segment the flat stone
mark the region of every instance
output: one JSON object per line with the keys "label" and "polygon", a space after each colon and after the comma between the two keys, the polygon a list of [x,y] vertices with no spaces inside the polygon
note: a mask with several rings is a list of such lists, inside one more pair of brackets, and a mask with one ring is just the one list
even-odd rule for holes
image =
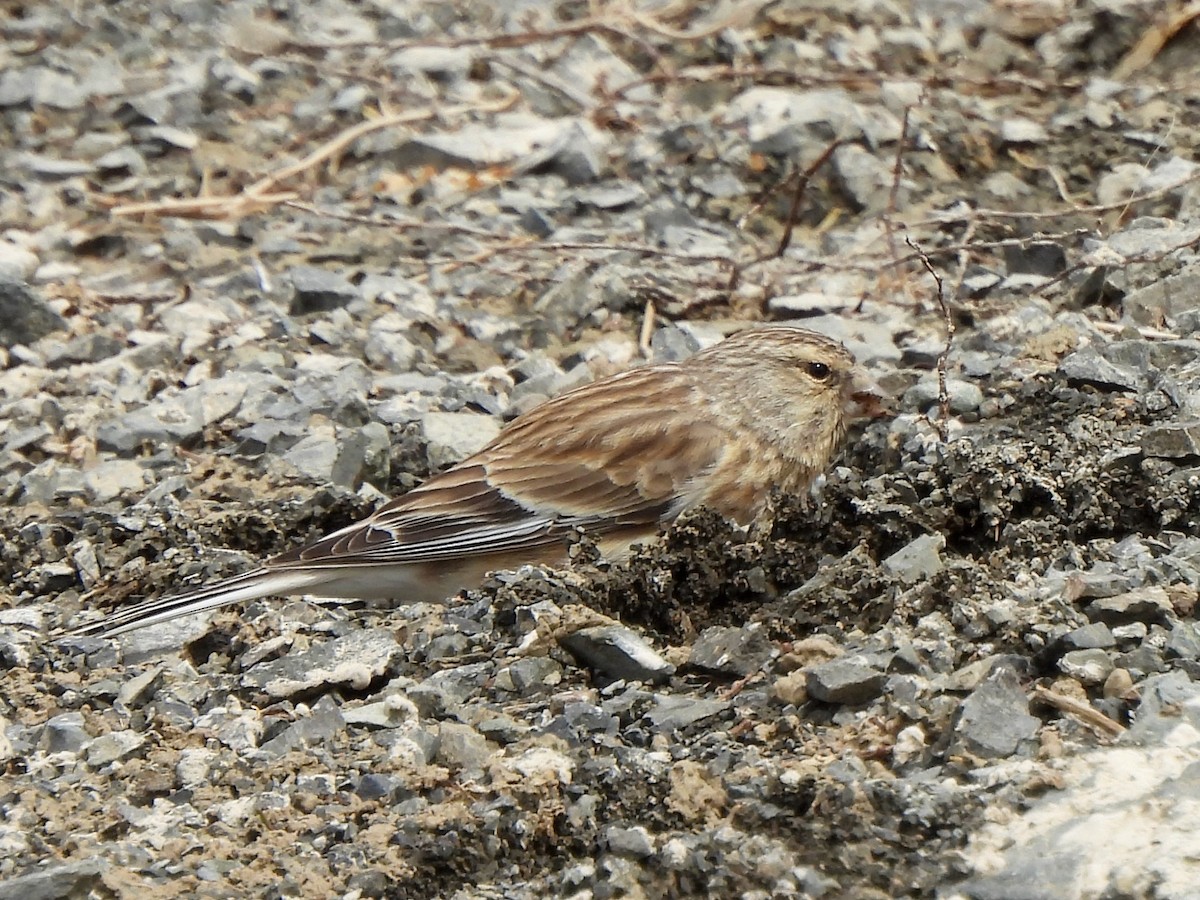
{"label": "flat stone", "polygon": [[611,825],[604,829],[603,839],[609,851],[616,854],[641,859],[649,857],[655,853],[655,843],[648,830],[643,826],[624,827],[616,825]]}
{"label": "flat stone", "polygon": [[422,420],[423,428],[431,446],[429,452],[431,463],[442,464],[458,461],[481,449],[499,434],[500,424],[496,419],[490,416],[467,412],[435,412],[426,413]]}
{"label": "flat stone", "polygon": [[1091,685],[1102,684],[1116,667],[1115,663],[1108,653],[1101,649],[1083,649],[1066,652],[1058,661],[1060,671],[1082,683]]}
{"label": "flat stone", "polygon": [[1073,630],[1063,637],[1063,645],[1072,650],[1102,649],[1114,646],[1116,642],[1116,638],[1112,630],[1104,622],[1095,622]]}
{"label": "flat stone", "polygon": [[84,483],[90,497],[97,503],[106,503],[123,494],[139,492],[146,486],[147,470],[136,460],[115,459],[102,462],[84,473]]}
{"label": "flat stone", "polygon": [[142,747],[146,740],[145,735],[129,730],[104,733],[89,743],[86,750],[86,762],[93,768],[102,767],[130,755]]}
{"label": "flat stone", "polygon": [[1165,656],[1169,659],[1200,660],[1200,629],[1195,621],[1182,621],[1174,625],[1163,648]]}
{"label": "flat stone", "polygon": [[52,864],[28,874],[6,878],[0,885],[0,900],[52,900],[59,898],[85,896],[105,890],[102,879],[103,873],[110,868],[110,863],[94,855],[84,860],[62,864]]}
{"label": "flat stone", "polygon": [[440,724],[438,729],[439,741],[435,761],[455,771],[481,772],[499,749],[472,727],[463,723],[446,721]]}
{"label": "flat stone", "polygon": [[[960,379],[948,378],[946,383],[948,401],[951,413],[958,415],[977,411],[983,402],[984,398],[983,392],[977,385]],[[904,398],[904,404],[913,406],[922,411],[927,411],[939,402],[939,386],[936,378],[924,378],[906,392]]]}
{"label": "flat stone", "polygon": [[809,698],[822,702],[845,705],[858,705],[869,701],[881,695],[886,678],[884,673],[864,663],[848,657],[844,657],[814,666],[807,670],[806,688]]}
{"label": "flat stone", "polygon": [[309,715],[299,718],[282,732],[262,745],[263,752],[278,757],[299,749],[327,744],[337,735],[345,729],[345,723],[337,704],[329,695],[322,697],[312,708]]}
{"label": "flat stone", "polygon": [[1174,611],[1168,594],[1165,588],[1158,586],[1150,586],[1107,597],[1098,597],[1086,607],[1088,618],[1113,626],[1139,621],[1149,624],[1166,622],[1174,617]]}
{"label": "flat stone", "polygon": [[47,721],[42,733],[41,742],[47,753],[80,752],[92,738],[85,729],[82,713],[69,712],[57,715]]}
{"label": "flat stone", "polygon": [[1147,456],[1171,459],[1178,459],[1192,457],[1200,457],[1200,420],[1193,419],[1185,422],[1175,422],[1151,427],[1143,433],[1141,441],[1142,452]]}
{"label": "flat stone", "polygon": [[49,307],[37,292],[22,281],[0,276],[0,346],[9,347],[18,344],[27,345],[53,332],[67,328],[65,321]]}
{"label": "flat stone", "polygon": [[299,316],[317,312],[334,310],[345,306],[359,297],[359,290],[342,275],[320,268],[305,266],[296,266],[288,272],[293,288],[293,294],[289,311],[292,315]]}
{"label": "flat stone", "polygon": [[560,638],[560,644],[573,654],[581,663],[592,667],[615,679],[653,683],[664,681],[674,673],[675,667],[665,660],[637,633],[623,626],[603,625],[578,630]]}
{"label": "flat stone", "polygon": [[882,563],[884,570],[900,579],[904,584],[913,584],[927,579],[940,572],[943,567],[940,551],[945,547],[945,537],[939,533],[921,535],[888,557]]}
{"label": "flat stone", "polygon": [[261,689],[274,697],[285,697],[331,685],[347,685],[356,690],[363,690],[388,671],[404,652],[392,630],[381,628],[352,632],[342,637],[315,645],[308,650],[256,665],[242,676],[244,685]]}
{"label": "flat stone", "polygon": [[691,648],[688,661],[689,665],[709,671],[738,676],[744,676],[760,670],[777,652],[775,645],[768,637],[761,623],[753,623],[743,627],[711,627],[702,632]]}
{"label": "flat stone", "polygon": [[1005,667],[996,671],[963,702],[955,726],[955,745],[973,755],[989,759],[1009,757],[1023,744],[1033,739],[1040,725],[1040,720],[1029,714],[1029,701],[1019,685],[1015,674]]}
{"label": "flat stone", "polygon": [[655,704],[646,714],[646,718],[658,732],[668,732],[678,730],[718,715],[730,709],[731,705],[728,701],[672,695],[655,695]]}

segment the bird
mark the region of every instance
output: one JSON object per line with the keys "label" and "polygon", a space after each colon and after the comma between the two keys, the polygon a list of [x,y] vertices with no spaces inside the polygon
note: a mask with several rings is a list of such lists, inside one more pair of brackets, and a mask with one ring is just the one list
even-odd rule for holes
{"label": "bird", "polygon": [[826,468],[854,419],[881,415],[882,395],[841,342],[800,327],[776,324],[750,327],[680,361],[641,365],[575,388],[516,417],[488,445],[354,523],[305,546],[283,552],[249,571],[193,590],[120,607],[69,634],[110,637],[185,616],[263,597],[299,595],[362,601],[437,602],[477,585],[488,572],[530,564],[565,564],[570,546],[584,535],[610,560],[619,560],[687,510],[705,506],[744,526],[763,516],[773,492],[803,493]]}

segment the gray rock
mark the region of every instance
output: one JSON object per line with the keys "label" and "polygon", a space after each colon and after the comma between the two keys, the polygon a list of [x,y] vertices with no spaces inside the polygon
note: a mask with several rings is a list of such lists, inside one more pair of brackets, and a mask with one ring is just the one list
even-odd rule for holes
{"label": "gray rock", "polygon": [[122,175],[143,175],[147,170],[147,166],[144,156],[131,146],[125,145],[103,154],[95,159],[95,166],[98,171],[109,176]]}
{"label": "gray rock", "polygon": [[730,121],[745,121],[752,148],[760,152],[793,156],[799,152],[802,160],[813,156],[830,141],[837,138],[849,140],[867,133],[872,141],[888,142],[900,137],[900,121],[883,110],[872,111],[875,115],[869,115],[852,100],[849,94],[840,90],[801,91],[774,87],[755,87],[744,92],[729,103],[727,115]]}
{"label": "gray rock", "polygon": [[151,698],[162,682],[164,674],[164,667],[156,665],[139,674],[134,675],[122,683],[116,700],[124,706],[142,706]]}
{"label": "gray rock", "polygon": [[407,689],[405,693],[416,706],[422,717],[442,718],[455,715],[464,701],[477,694],[488,680],[493,677],[495,667],[493,662],[468,664],[440,670],[419,684]]}
{"label": "gray rock", "polygon": [[509,690],[525,695],[534,694],[543,689],[561,683],[563,668],[558,662],[547,657],[522,657],[498,672],[496,676],[496,685],[502,689]]}
{"label": "gray rock", "polygon": [[316,312],[335,310],[347,305],[359,297],[359,290],[342,275],[324,269],[306,266],[292,267],[288,274],[293,288],[293,294],[289,311],[294,317]]}
{"label": "gray rock", "polygon": [[335,467],[341,453],[341,445],[337,438],[336,429],[328,421],[311,428],[308,434],[283,454],[283,460],[318,483],[332,481]]}
{"label": "gray rock", "polygon": [[37,254],[10,241],[0,240],[0,283],[9,282],[22,284],[31,278],[37,270],[38,261]]}
{"label": "gray rock", "polygon": [[114,459],[101,462],[93,468],[84,473],[84,484],[91,499],[97,503],[106,503],[123,494],[143,491],[146,483],[147,472],[140,462],[133,460]]}
{"label": "gray rock", "polygon": [[44,342],[39,346],[44,352],[45,365],[50,368],[58,368],[77,363],[97,362],[115,356],[126,348],[124,342],[106,334],[95,333],[72,338],[64,343],[56,342],[49,346]]}
{"label": "gray rock", "polygon": [[1135,367],[1115,364],[1106,359],[1092,346],[1087,346],[1071,354],[1062,360],[1059,366],[1059,372],[1069,379],[1086,383],[1126,390],[1144,390],[1148,385],[1146,374]]}
{"label": "gray rock", "polygon": [[145,744],[146,740],[145,736],[131,730],[122,730],[103,734],[91,741],[86,747],[86,762],[90,767],[99,768],[131,755]]}
{"label": "gray rock", "polygon": [[94,855],[83,860],[62,864],[51,864],[30,874],[5,878],[0,884],[0,900],[58,900],[62,898],[87,896],[105,890],[101,875],[111,867],[108,862]]}
{"label": "gray rock", "polygon": [[1009,757],[1035,736],[1041,721],[1029,713],[1028,699],[1018,684],[1015,674],[1010,669],[1000,668],[964,701],[954,727],[955,733],[954,743],[959,748],[974,755],[989,759]]}
{"label": "gray rock", "polygon": [[1049,135],[1043,125],[1031,119],[1019,118],[1008,118],[1001,123],[1000,134],[1001,139],[1004,143],[1033,144],[1046,143],[1049,139]]}
{"label": "gray rock", "polygon": [[641,859],[647,858],[655,853],[655,843],[648,830],[643,826],[626,827],[615,825],[611,825],[604,829],[603,840],[609,851],[616,854]]}
{"label": "gray rock", "polygon": [[577,122],[572,122],[569,127],[563,130],[550,142],[540,149],[533,152],[517,167],[517,171],[524,173],[546,172],[560,175],[570,184],[575,185],[588,183],[596,180],[603,173],[604,161],[590,131]]}
{"label": "gray rock", "polygon": [[39,294],[22,281],[0,276],[0,347],[11,347],[17,344],[29,344],[53,332],[67,328],[65,321],[46,304]]}
{"label": "gray rock", "polygon": [[1156,279],[1146,286],[1132,291],[1122,299],[1122,307],[1128,316],[1138,323],[1157,327],[1164,323],[1171,328],[1184,314],[1194,312],[1196,304],[1196,297],[1200,295],[1200,269],[1193,265],[1185,267],[1182,271]]}
{"label": "gray rock", "polygon": [[1148,456],[1161,458],[1176,459],[1200,456],[1200,420],[1194,419],[1183,422],[1175,422],[1151,427],[1142,434],[1141,443],[1142,452]]}
{"label": "gray rock", "polygon": [[474,728],[467,724],[447,721],[439,725],[439,740],[435,761],[455,771],[463,771],[469,773],[481,773],[499,749]]}
{"label": "gray rock", "polygon": [[744,676],[760,670],[777,652],[777,648],[766,634],[762,623],[753,623],[743,627],[711,627],[702,632],[691,648],[688,661],[689,665],[709,671],[738,676]]}
{"label": "gray rock", "polygon": [[1086,607],[1088,618],[1113,626],[1139,621],[1149,624],[1167,622],[1174,618],[1174,611],[1165,588],[1158,586],[1150,586],[1107,597],[1099,597]]}
{"label": "gray rock", "polygon": [[1063,638],[1063,645],[1071,650],[1104,649],[1116,645],[1116,638],[1112,630],[1104,622],[1096,622],[1081,627],[1067,633]]}
{"label": "gray rock", "polygon": [[1067,266],[1066,254],[1061,244],[1045,241],[1039,241],[1005,248],[1005,263],[1007,271],[1011,274],[1031,274],[1049,277],[1059,275]]}
{"label": "gray rock", "polygon": [[76,467],[63,464],[52,458],[40,463],[20,478],[19,483],[24,499],[28,502],[38,502],[47,503],[66,500],[72,497],[83,498],[86,493],[84,474]]}
{"label": "gray rock", "polygon": [[329,476],[332,483],[355,489],[365,482],[380,487],[386,485],[390,475],[391,447],[390,435],[386,426],[378,422],[369,422],[361,428],[339,433],[338,452]]}
{"label": "gray rock", "polygon": [[813,666],[807,670],[806,688],[809,697],[820,702],[844,705],[858,705],[869,701],[881,695],[886,678],[884,673],[863,662],[850,657],[844,657]]}
{"label": "gray rock", "polygon": [[91,739],[85,728],[82,714],[78,712],[66,712],[53,717],[47,721],[43,731],[40,743],[48,753],[70,752],[79,753]]}
{"label": "gray rock", "polygon": [[148,405],[131,411],[114,420],[103,422],[97,428],[97,443],[101,448],[127,453],[148,442],[184,443],[196,440],[206,427],[227,417],[237,410],[248,390],[251,376],[244,373],[232,373],[227,376],[173,393],[165,392]]}
{"label": "gray rock", "polygon": [[1066,758],[1057,772],[1063,786],[1032,801],[1030,809],[1006,822],[985,826],[973,835],[966,861],[982,873],[954,887],[957,896],[991,900],[1142,896],[1182,900],[1196,896],[1195,831],[1200,826],[1194,800],[1200,790],[1200,764],[1195,763],[1200,729],[1200,688],[1181,672],[1149,678],[1139,688],[1142,700],[1135,720],[1117,745]]}
{"label": "gray rock", "polygon": [[1101,684],[1116,667],[1111,657],[1101,649],[1081,649],[1067,652],[1057,661],[1060,671],[1084,684]]}
{"label": "gray rock", "polygon": [[294,750],[327,744],[337,735],[345,729],[345,723],[338,705],[329,695],[322,697],[312,708],[309,715],[298,719],[278,735],[262,744],[262,751],[276,757],[285,755]]}
{"label": "gray rock", "polygon": [[662,658],[640,635],[625,627],[614,625],[603,625],[578,630],[560,638],[559,643],[574,655],[582,664],[590,666],[615,679],[654,683],[664,681],[674,673],[675,667]]}
{"label": "gray rock", "polygon": [[393,372],[405,372],[411,370],[420,357],[419,349],[404,335],[396,331],[383,331],[372,328],[364,347],[364,356],[372,365]]}
{"label": "gray rock", "polygon": [[285,697],[331,685],[348,685],[356,690],[362,690],[389,671],[405,652],[390,629],[380,628],[351,632],[342,637],[315,645],[307,650],[255,665],[241,677],[245,685],[263,690],[273,697]]}
{"label": "gray rock", "polygon": [[672,324],[656,329],[651,339],[651,347],[655,362],[678,361],[689,357],[701,349],[700,343],[692,333]]}
{"label": "gray rock", "polygon": [[[893,163],[857,144],[846,144],[836,150],[833,159],[834,171],[841,189],[856,202],[860,208],[877,212],[886,209],[892,202],[895,173]],[[907,196],[911,191],[911,183],[902,178],[895,194],[897,204],[902,208],[908,204]]]}
{"label": "gray rock", "polygon": [[258,748],[266,729],[265,720],[257,708],[242,708],[236,705],[231,704],[212,708],[194,720],[195,727],[213,735],[218,741],[234,751],[242,752]]}
{"label": "gray rock", "polygon": [[367,773],[360,778],[355,788],[355,793],[364,800],[382,800],[389,803],[395,802],[407,793],[404,780],[393,775],[374,773]]}
{"label": "gray rock", "polygon": [[467,412],[434,412],[425,413],[421,424],[430,445],[427,451],[431,465],[437,468],[469,456],[483,447],[499,434],[500,424],[497,419],[490,416]]}
{"label": "gray rock", "polygon": [[[947,378],[947,395],[951,413],[957,415],[978,411],[984,399],[982,390],[973,383],[953,378]],[[928,377],[922,379],[905,393],[903,400],[905,406],[912,406],[923,412],[928,410],[939,402],[939,386],[936,378]]]}
{"label": "gray rock", "polygon": [[1195,660],[1200,659],[1200,628],[1195,621],[1182,621],[1174,625],[1163,648],[1166,658],[1170,659]]}
{"label": "gray rock", "polygon": [[882,563],[884,570],[900,579],[904,584],[913,584],[931,577],[941,571],[943,563],[939,553],[945,546],[945,537],[939,533],[921,535],[888,557]]}
{"label": "gray rock", "polygon": [[670,732],[682,729],[725,712],[731,708],[730,702],[722,700],[695,698],[679,695],[655,695],[653,707],[646,713],[646,718],[657,732]]}
{"label": "gray rock", "polygon": [[1028,658],[1013,654],[995,654],[972,662],[950,673],[939,680],[938,686],[941,691],[974,691],[995,672],[1002,668],[1007,668],[1022,677],[1028,677],[1033,670]]}

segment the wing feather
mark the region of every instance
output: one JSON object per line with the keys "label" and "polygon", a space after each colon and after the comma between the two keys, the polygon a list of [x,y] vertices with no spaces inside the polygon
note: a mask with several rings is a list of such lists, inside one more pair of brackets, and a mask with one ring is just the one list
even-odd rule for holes
{"label": "wing feather", "polygon": [[580,528],[597,537],[642,527],[653,527],[691,504],[690,485],[719,461],[729,437],[686,416],[664,414],[663,409],[683,409],[696,400],[694,385],[674,366],[647,366],[595,385],[585,386],[547,403],[533,415],[519,419],[483,450],[377,510],[374,514],[311,545],[271,559],[269,568],[334,567],[434,562],[472,553],[524,552],[566,541]]}

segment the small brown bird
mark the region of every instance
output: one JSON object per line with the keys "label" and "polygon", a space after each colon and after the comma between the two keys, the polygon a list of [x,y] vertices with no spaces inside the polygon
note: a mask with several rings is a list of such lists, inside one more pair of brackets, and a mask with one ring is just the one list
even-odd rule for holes
{"label": "small brown bird", "polygon": [[438,601],[479,582],[486,572],[532,562],[560,564],[580,529],[610,558],[620,558],[633,543],[647,540],[686,509],[705,506],[746,525],[762,513],[773,488],[802,493],[827,465],[853,417],[878,413],[879,394],[842,344],[811,331],[787,326],[762,326],[743,331],[683,361],[644,366],[576,388],[518,417],[486,447],[360,521],[309,545],[272,558],[255,570],[189,592],[124,607],[73,632],[110,636],[198,612],[265,596],[302,594],[360,600]]}

